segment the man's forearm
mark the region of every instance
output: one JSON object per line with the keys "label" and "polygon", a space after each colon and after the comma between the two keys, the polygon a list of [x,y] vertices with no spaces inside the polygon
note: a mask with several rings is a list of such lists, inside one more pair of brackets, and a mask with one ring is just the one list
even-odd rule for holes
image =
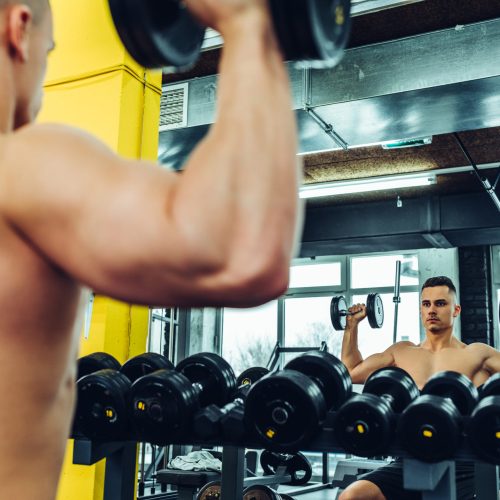
{"label": "man's forearm", "polygon": [[358,347],[358,329],[356,325],[355,327],[347,328],[344,333],[342,345],[341,358],[342,362],[345,364],[349,371],[353,369],[363,361],[363,359]]}
{"label": "man's forearm", "polygon": [[[288,78],[270,21],[266,16],[254,16],[247,24],[236,25],[226,32],[218,89],[218,109],[217,118],[207,137],[194,153],[179,184],[173,209],[182,220],[189,220],[192,230],[186,229],[187,236],[195,240],[194,248],[202,248],[207,259],[226,259],[228,255],[243,268],[253,259],[267,259],[288,274],[288,262],[291,256],[298,210],[298,188],[299,172],[296,154],[296,130]],[[203,199],[203,210],[192,201]]]}

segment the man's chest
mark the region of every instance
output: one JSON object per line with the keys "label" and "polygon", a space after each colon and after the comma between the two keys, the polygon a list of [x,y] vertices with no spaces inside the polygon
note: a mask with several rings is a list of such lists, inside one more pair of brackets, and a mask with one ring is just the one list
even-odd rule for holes
{"label": "man's chest", "polygon": [[400,353],[395,357],[396,365],[408,371],[420,388],[424,385],[429,378],[436,373],[443,371],[454,371],[465,375],[472,380],[482,370],[482,362],[478,357],[470,355],[465,349],[445,349],[439,352],[434,353],[421,349],[415,349]]}

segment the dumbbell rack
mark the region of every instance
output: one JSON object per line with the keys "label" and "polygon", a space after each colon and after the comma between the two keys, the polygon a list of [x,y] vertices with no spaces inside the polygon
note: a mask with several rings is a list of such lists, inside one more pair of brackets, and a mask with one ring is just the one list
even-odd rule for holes
{"label": "dumbbell rack", "polygon": [[[480,461],[472,452],[467,443],[463,443],[454,459],[433,464],[413,459],[405,452],[395,446],[389,450],[388,456],[402,457],[404,481],[407,488],[422,491],[422,500],[456,500],[455,469],[455,459],[475,462],[475,481],[477,498],[481,500],[498,500],[499,483],[498,478],[498,466]],[[133,500],[136,481],[136,442],[99,443],[78,439],[74,445],[73,463],[83,465],[91,465],[107,457],[104,495],[103,500]],[[261,449],[262,445],[257,442],[231,443],[215,440],[208,442],[197,441],[170,444],[193,444],[210,447],[223,446],[222,471],[222,500],[234,500],[242,498],[243,484],[245,473],[244,453],[246,448]],[[320,433],[310,442],[304,451],[342,454],[344,451],[336,445],[332,423],[335,414],[331,413]],[[255,478],[255,483],[272,485],[282,482],[275,476]],[[314,491],[314,486],[301,488],[308,492]],[[325,488],[323,484],[315,489]]]}

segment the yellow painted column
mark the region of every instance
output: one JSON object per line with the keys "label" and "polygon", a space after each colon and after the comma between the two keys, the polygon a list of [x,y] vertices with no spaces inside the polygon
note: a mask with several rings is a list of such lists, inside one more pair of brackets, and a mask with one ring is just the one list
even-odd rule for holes
{"label": "yellow painted column", "polygon": [[[45,87],[45,101],[38,121],[64,123],[79,127],[95,135],[120,154],[130,158],[157,159],[158,131],[161,90],[161,72],[147,72],[128,55],[116,34],[106,0],[52,0],[56,49],[50,57]],[[118,302],[104,297],[95,297],[88,338],[81,337],[80,356],[97,351],[104,351],[113,354],[120,362],[145,351],[148,326],[148,309]],[[103,496],[104,474],[104,460],[96,466],[72,466],[72,441],[69,442],[58,493],[58,500],[101,500]]]}

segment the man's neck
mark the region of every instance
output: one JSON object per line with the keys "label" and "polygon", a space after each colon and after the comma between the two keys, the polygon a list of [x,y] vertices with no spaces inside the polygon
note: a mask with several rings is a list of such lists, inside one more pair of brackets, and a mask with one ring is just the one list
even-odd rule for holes
{"label": "man's neck", "polygon": [[458,344],[457,340],[453,335],[453,329],[451,328],[444,331],[434,332],[430,331],[426,331],[426,336],[425,340],[421,343],[421,347],[430,351],[435,352],[439,351],[445,348],[453,347]]}

